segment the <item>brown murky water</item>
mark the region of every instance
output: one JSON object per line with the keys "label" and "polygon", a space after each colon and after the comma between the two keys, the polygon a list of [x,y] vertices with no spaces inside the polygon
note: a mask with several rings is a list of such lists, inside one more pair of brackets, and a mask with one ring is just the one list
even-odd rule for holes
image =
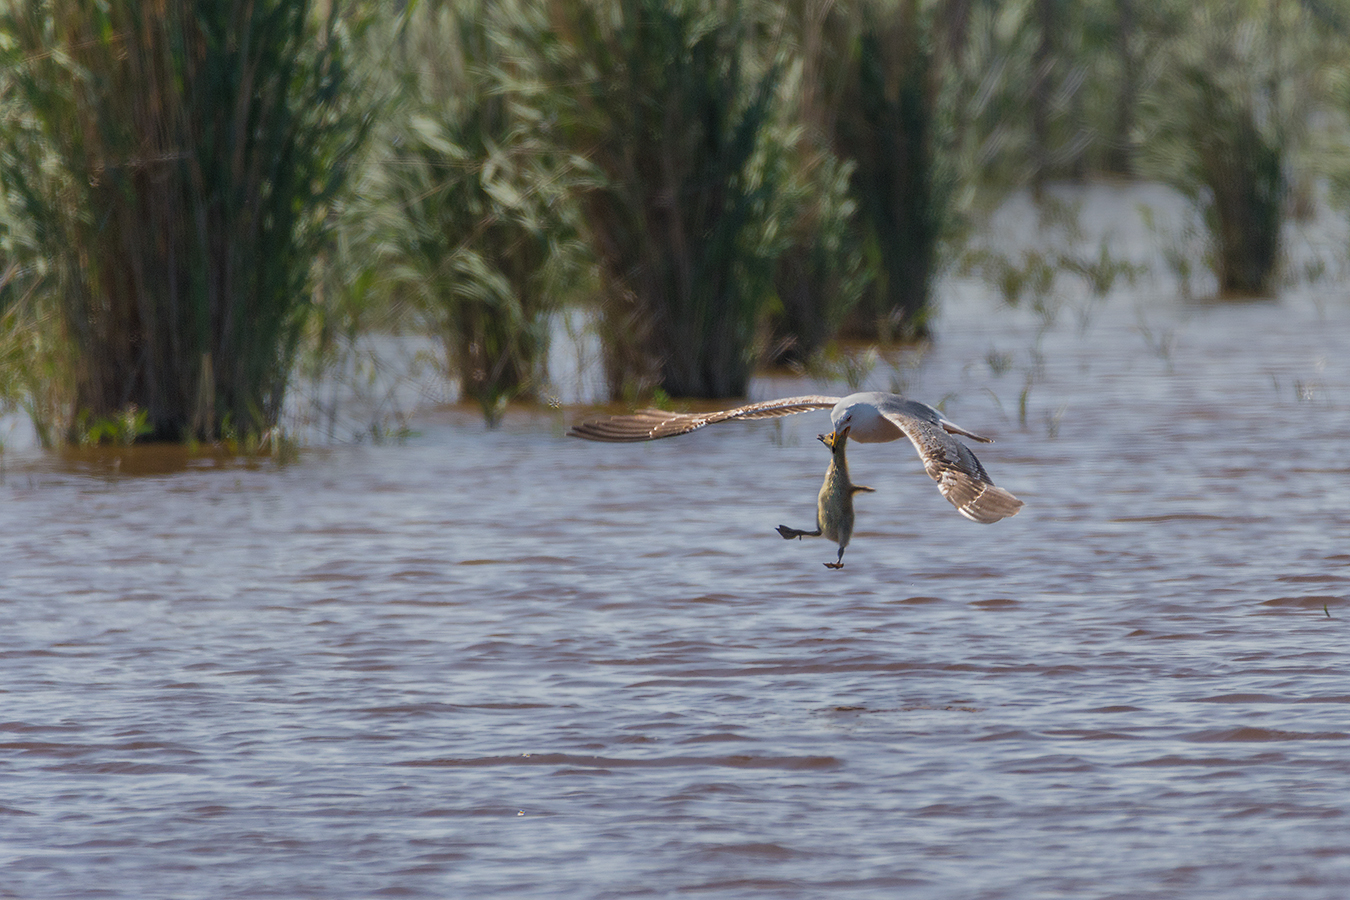
{"label": "brown murky water", "polygon": [[[951,298],[938,345],[917,364],[876,367],[867,385],[940,401],[954,420],[999,439],[978,452],[995,479],[1028,502],[1019,517],[987,528],[964,521],[941,499],[907,446],[855,445],[852,474],[878,491],[858,498],[858,528],[841,571],[828,571],[829,543],[781,540],[775,525],[809,522],[827,455],[815,440],[825,415],[722,427],[650,446],[592,445],[563,438],[561,419],[517,417],[490,433],[468,418],[430,417],[407,445],[309,451],[295,464],[246,466],[127,457],[115,472],[99,458],[55,461],[10,453],[0,489],[0,895],[27,898],[708,897],[1141,898],[1345,898],[1350,882],[1350,302],[1329,296],[1244,306],[1108,303],[1085,325],[1067,315],[1037,342],[1034,316],[992,310],[989,299]],[[765,379],[760,398],[817,385]],[[1026,428],[1018,426],[1018,399],[1031,374]]]}

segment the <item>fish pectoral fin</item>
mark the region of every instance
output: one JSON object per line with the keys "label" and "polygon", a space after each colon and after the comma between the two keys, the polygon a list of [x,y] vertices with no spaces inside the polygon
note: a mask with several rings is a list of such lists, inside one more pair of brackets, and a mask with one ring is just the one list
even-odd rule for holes
{"label": "fish pectoral fin", "polygon": [[778,533],[785,539],[800,538],[804,536],[821,536],[822,533],[818,526],[815,531],[809,532],[797,529],[793,529],[783,525],[777,527]]}

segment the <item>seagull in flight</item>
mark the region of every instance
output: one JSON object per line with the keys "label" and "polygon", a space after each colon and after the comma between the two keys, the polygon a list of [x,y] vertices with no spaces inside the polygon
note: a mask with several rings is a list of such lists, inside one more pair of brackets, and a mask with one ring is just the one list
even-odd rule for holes
{"label": "seagull in flight", "polygon": [[849,439],[861,443],[882,443],[907,438],[917,451],[929,476],[936,482],[940,492],[965,518],[986,525],[1017,514],[1024,503],[994,483],[973,453],[953,434],[986,444],[993,441],[952,423],[933,407],[890,392],[861,392],[842,397],[810,395],[781,398],[713,412],[682,413],[653,409],[585,421],[570,428],[568,435],[600,442],[640,442],[681,435],[720,422],[773,418],[829,408],[835,435],[847,431]]}

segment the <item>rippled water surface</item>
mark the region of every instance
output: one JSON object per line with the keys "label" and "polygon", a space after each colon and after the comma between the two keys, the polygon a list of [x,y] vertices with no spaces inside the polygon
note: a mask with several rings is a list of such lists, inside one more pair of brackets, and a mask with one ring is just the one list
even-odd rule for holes
{"label": "rippled water surface", "polygon": [[[858,499],[858,531],[838,572],[829,543],[779,539],[776,524],[808,525],[828,454],[813,440],[827,416],[727,425],[652,445],[594,445],[562,437],[566,416],[514,417],[494,433],[458,412],[429,416],[405,445],[306,451],[296,463],[249,466],[143,455],[57,460],[9,453],[0,490],[0,896],[32,898],[705,897],[1144,898],[1344,898],[1350,891],[1350,317],[1344,297],[1247,305],[1107,304],[1087,321],[1067,315],[1038,340],[1035,317],[954,296],[931,352],[874,368],[868,384],[939,402],[956,422],[999,439],[977,451],[996,480],[1028,502],[1020,516],[987,528],[962,520],[939,496],[907,445],[851,446],[853,478],[878,490]],[[756,397],[818,388],[810,381],[762,379]]]}

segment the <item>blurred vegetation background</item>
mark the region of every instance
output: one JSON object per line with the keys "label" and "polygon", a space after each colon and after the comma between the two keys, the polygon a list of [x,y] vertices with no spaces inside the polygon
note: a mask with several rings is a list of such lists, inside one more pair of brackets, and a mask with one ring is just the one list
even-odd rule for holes
{"label": "blurred vegetation background", "polygon": [[550,340],[561,320],[592,329],[611,399],[739,397],[758,365],[814,366],[838,348],[922,340],[931,335],[934,282],[954,267],[986,277],[1010,303],[1066,271],[1100,295],[1128,268],[1104,247],[1091,259],[1045,252],[1014,259],[972,241],[985,217],[1016,190],[1043,197],[1047,184],[1109,177],[1163,183],[1188,199],[1204,232],[1197,257],[1175,265],[1211,269],[1221,296],[1268,296],[1278,287],[1282,225],[1315,202],[1343,203],[1350,177],[1350,0],[949,0],[411,0],[405,4],[295,0],[7,0],[0,4],[0,411],[24,410],[43,445],[161,440],[273,447],[284,399],[297,380],[351,377],[364,335],[393,332],[426,336],[436,365],[493,425],[509,402],[546,400]]}

